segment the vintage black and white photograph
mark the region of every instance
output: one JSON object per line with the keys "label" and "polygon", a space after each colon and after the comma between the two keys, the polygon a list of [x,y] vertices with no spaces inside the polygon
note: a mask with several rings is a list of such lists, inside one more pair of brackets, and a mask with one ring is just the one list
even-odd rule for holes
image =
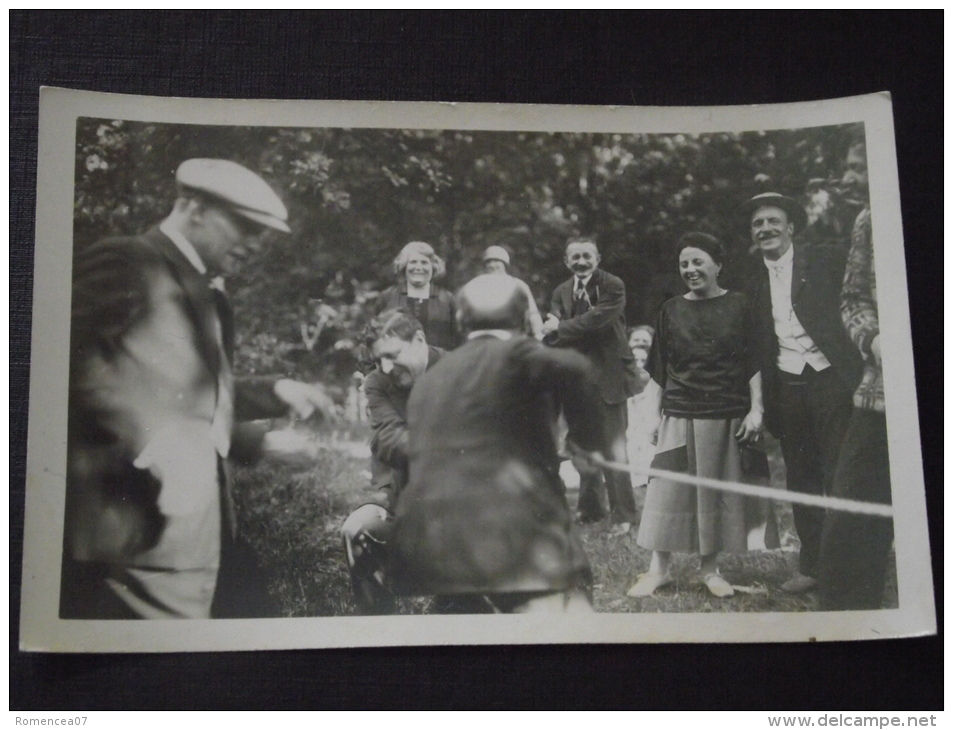
{"label": "vintage black and white photograph", "polygon": [[[41,100],[36,290],[21,643],[29,650],[142,651],[460,643],[834,640],[911,636],[935,631],[889,96],[774,107],[670,109],[164,100],[51,90]],[[54,448],[34,448],[48,431],[62,435]]]}

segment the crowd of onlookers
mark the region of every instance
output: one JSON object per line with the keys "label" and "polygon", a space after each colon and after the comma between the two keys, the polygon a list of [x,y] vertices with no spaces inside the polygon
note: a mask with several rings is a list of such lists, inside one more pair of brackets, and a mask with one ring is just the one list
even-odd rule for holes
{"label": "crowd of onlookers", "polygon": [[[770,504],[717,489],[701,489],[676,478],[647,477],[648,467],[734,483],[769,484],[769,470],[762,437],[766,426],[780,440],[790,490],[818,495],[850,493],[889,502],[889,491],[869,489],[871,474],[852,476],[859,469],[838,456],[864,415],[858,386],[865,360],[869,374],[880,365],[874,309],[858,316],[850,301],[851,269],[844,276],[846,249],[794,246],[795,237],[806,225],[805,209],[792,198],[768,192],[748,200],[738,211],[765,263],[745,292],[725,290],[718,279],[728,257],[721,241],[702,232],[687,233],[677,243],[678,271],[688,291],[663,303],[655,324],[624,329],[625,283],[600,268],[601,255],[593,237],[569,239],[564,261],[573,276],[553,291],[544,320],[524,282],[512,279],[527,307],[517,327],[503,326],[505,307],[484,315],[478,328],[452,309],[466,299],[464,289],[453,299],[430,293],[431,300],[445,301],[441,321],[456,319],[468,341],[512,330],[539,339],[546,347],[574,350],[587,358],[602,414],[603,457],[632,465],[631,471],[583,464],[578,454],[572,461],[579,466],[578,520],[586,524],[611,516],[610,537],[637,532],[637,544],[652,551],[649,568],[629,589],[630,597],[648,597],[672,582],[671,553],[698,553],[700,579],[714,597],[727,598],[735,589],[719,570],[718,553],[779,546],[778,530]],[[879,607],[891,537],[889,520],[832,514],[796,503],[793,510],[800,543],[798,567],[779,588],[794,594],[820,589],[822,608]],[[428,243],[409,243],[395,261],[401,293],[413,291],[412,275],[433,291],[431,280],[443,263]],[[433,317],[420,288],[418,300],[385,298],[378,311],[387,316],[415,315],[426,343],[440,336],[420,315]],[[378,513],[378,528],[368,528],[350,519],[346,531],[352,563],[365,529],[391,535],[394,515],[392,503]],[[420,469],[414,474],[413,431],[403,411],[398,426],[409,429],[407,453],[400,456],[404,483],[429,481]],[[386,552],[373,558],[379,574],[420,569],[421,555],[403,561]],[[487,274],[509,275],[510,252],[494,245],[484,253]],[[862,247],[870,247],[868,210],[860,198],[851,262]],[[856,164],[844,173],[846,192],[863,195],[866,181]],[[854,444],[877,452],[866,462],[885,464],[885,444],[872,439]],[[558,423],[565,459],[575,447],[564,423]],[[450,475],[461,491],[481,491],[457,473]],[[480,596],[496,595],[499,581],[490,575]],[[642,512],[638,515],[633,489],[647,487]],[[864,143],[851,144],[849,162],[858,163]],[[419,440],[416,447],[422,455],[437,447]],[[426,424],[436,416],[433,410],[417,414]],[[545,431],[550,425],[543,418],[533,427]],[[374,547],[363,545],[363,554],[369,561]],[[404,525],[419,508],[411,503]],[[445,575],[444,592],[454,582]],[[411,386],[424,368],[407,381]]]}
{"label": "crowd of onlookers", "polygon": [[[646,572],[635,577],[627,595],[640,599],[671,588],[673,552],[698,554],[698,579],[714,597],[729,598],[735,587],[720,571],[719,554],[778,545],[770,508],[731,491],[694,486],[693,478],[767,485],[764,429],[779,439],[790,491],[890,503],[890,489],[865,146],[860,137],[848,149],[841,191],[858,209],[849,250],[799,244],[807,216],[797,200],[775,193],[756,194],[736,211],[763,263],[742,291],[727,290],[720,277],[728,259],[723,242],[706,232],[687,232],[673,245],[673,260],[686,292],[663,302],[653,324],[626,329],[627,284],[606,270],[594,236],[569,238],[563,260],[570,275],[539,306],[526,282],[512,275],[514,252],[492,245],[483,254],[484,271],[453,293],[436,284],[446,267],[430,243],[409,242],[394,259],[395,284],[379,294],[366,334],[363,387],[370,422],[373,494],[344,522],[344,548],[359,611],[386,614],[400,595],[432,595],[435,612],[592,611],[592,572],[575,523],[606,523],[610,538],[630,535],[652,554]],[[231,370],[234,324],[221,277],[252,248],[265,229],[288,232],[287,209],[257,174],[229,161],[196,159],[181,164],[175,177],[180,191],[169,216],[147,234],[103,240],[77,253],[74,269],[69,444],[61,616],[106,618],[268,615],[266,578],[237,532],[228,463],[265,457],[307,459],[314,446],[291,431],[264,432],[252,419],[291,413],[301,419],[333,410],[320,386],[285,379],[237,378]],[[794,521],[800,544],[797,569],[777,588],[794,594],[817,590],[822,610],[880,608],[893,522],[794,503]],[[579,494],[572,515],[559,468],[568,459],[579,473]],[[643,487],[646,495],[639,511],[634,489]]]}

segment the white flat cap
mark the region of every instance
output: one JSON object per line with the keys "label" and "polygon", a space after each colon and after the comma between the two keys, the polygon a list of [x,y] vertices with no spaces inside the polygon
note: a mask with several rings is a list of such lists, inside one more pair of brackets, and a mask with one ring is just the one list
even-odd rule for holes
{"label": "white flat cap", "polygon": [[180,165],[176,174],[176,181],[181,185],[205,193],[222,201],[235,213],[267,227],[287,233],[291,231],[287,224],[288,211],[276,193],[260,176],[237,163],[221,159],[196,158],[187,160]]}
{"label": "white flat cap", "polygon": [[502,246],[492,245],[485,250],[483,257],[483,261],[492,260],[497,260],[501,261],[508,266],[510,265],[510,257],[507,251]]}

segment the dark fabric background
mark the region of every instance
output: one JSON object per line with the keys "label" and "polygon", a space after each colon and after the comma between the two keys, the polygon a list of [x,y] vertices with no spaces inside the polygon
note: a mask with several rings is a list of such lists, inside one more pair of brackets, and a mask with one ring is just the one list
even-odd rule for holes
{"label": "dark fabric background", "polygon": [[889,90],[893,94],[922,434],[939,609],[942,623],[941,454],[943,241],[942,202],[942,13],[603,13],[259,13],[10,11],[11,392],[10,709],[470,708],[785,709],[942,709],[942,640],[934,638],[843,644],[740,646],[570,646],[392,649],[160,655],[46,655],[18,653],[18,640],[32,284],[38,87],[46,85],[138,94],[214,97],[414,100],[643,105],[751,104],[820,99]]}

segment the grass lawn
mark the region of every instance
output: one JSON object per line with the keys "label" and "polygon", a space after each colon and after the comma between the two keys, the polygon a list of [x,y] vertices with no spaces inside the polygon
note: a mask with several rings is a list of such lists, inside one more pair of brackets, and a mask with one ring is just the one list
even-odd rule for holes
{"label": "grass lawn", "polygon": [[[353,609],[339,530],[350,511],[365,501],[370,492],[364,434],[357,430],[336,443],[338,448],[322,452],[312,469],[301,470],[265,462],[254,467],[236,469],[235,483],[240,532],[257,552],[271,577],[271,589],[285,617],[352,615]],[[627,598],[626,591],[647,568],[650,552],[636,545],[634,531],[622,537],[609,537],[607,521],[579,527],[595,577],[594,596],[597,611],[618,613],[781,612],[816,610],[816,594],[790,595],[779,589],[796,565],[796,538],[792,532],[790,509],[787,505],[774,505],[782,541],[782,549],[720,556],[721,574],[736,587],[736,595],[727,599],[713,598],[697,579],[698,556],[676,555],[673,564],[674,583],[648,598]],[[426,613],[430,603],[425,599],[402,600],[401,613]],[[885,606],[897,607],[895,567],[891,566]],[[783,479],[783,464],[774,458],[772,483]],[[567,496],[573,506],[577,492],[571,488]],[[637,489],[637,502],[644,498],[644,489]]]}

